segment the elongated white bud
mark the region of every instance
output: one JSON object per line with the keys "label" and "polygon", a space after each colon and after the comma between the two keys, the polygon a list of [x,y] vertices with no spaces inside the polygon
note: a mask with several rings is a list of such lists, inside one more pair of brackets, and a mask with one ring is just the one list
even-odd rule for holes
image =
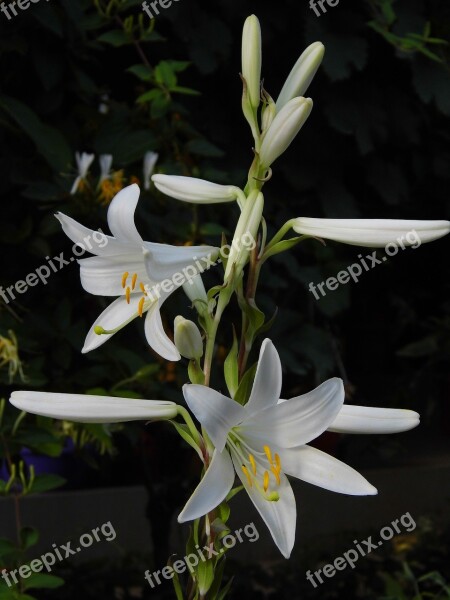
{"label": "elongated white bud", "polygon": [[203,204],[210,204],[228,202],[236,200],[241,190],[234,186],[216,184],[202,179],[180,176],[174,176],[159,174],[152,176],[152,180],[158,190],[171,197],[182,201]]}
{"label": "elongated white bud", "polygon": [[182,356],[188,359],[199,359],[203,354],[203,344],[201,334],[195,323],[180,316],[176,316],[174,323],[174,341],[178,350]]}
{"label": "elongated white bud", "polygon": [[300,96],[304,96],[323,59],[325,51],[324,45],[320,42],[315,42],[309,46],[301,55],[291,71],[281,91],[276,103],[277,111],[279,111],[292,99]]}
{"label": "elongated white bud", "polygon": [[248,259],[251,252],[255,247],[258,230],[262,217],[264,205],[264,195],[256,189],[250,194],[245,203],[238,222],[229,253],[227,265],[225,273],[225,281],[229,277],[234,265],[234,276],[238,277],[242,271]]}
{"label": "elongated white bud", "polygon": [[293,228],[297,233],[332,240],[351,245],[379,248],[392,244],[396,244],[400,247],[410,246],[416,248],[423,243],[434,241],[450,233],[450,221],[442,220],[429,221],[419,220],[371,219],[333,219],[305,218],[301,217],[294,220]]}
{"label": "elongated white bud", "polygon": [[246,19],[243,30],[242,47],[242,74],[246,82],[248,98],[251,106],[256,109],[260,103],[260,88],[262,63],[261,36],[261,29],[259,21],[255,15],[251,15]]}
{"label": "elongated white bud", "polygon": [[306,121],[313,107],[313,103],[311,99],[302,97],[293,99],[284,106],[274,119],[264,138],[260,151],[260,158],[262,165],[268,168],[290,145]]}

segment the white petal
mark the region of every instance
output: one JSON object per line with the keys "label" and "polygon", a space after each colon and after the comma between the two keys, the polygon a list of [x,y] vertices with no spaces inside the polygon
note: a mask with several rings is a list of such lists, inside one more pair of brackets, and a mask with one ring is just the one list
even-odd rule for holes
{"label": "white petal", "polygon": [[161,281],[166,280],[171,283],[176,287],[184,284],[191,278],[206,270],[212,266],[218,255],[219,249],[209,246],[182,246],[178,247],[165,244],[160,244],[145,242],[144,245],[145,250],[144,256],[147,272],[150,279],[154,281]]}
{"label": "white petal", "polygon": [[402,432],[410,430],[419,425],[420,419],[420,415],[414,411],[401,409],[380,408],[360,406],[344,405],[336,418],[327,430],[340,433],[383,434]]}
{"label": "white petal", "polygon": [[245,418],[246,412],[244,408],[236,402],[214,390],[202,385],[187,384],[183,386],[183,393],[187,404],[199,422],[204,426],[214,445],[221,452],[225,446],[228,434],[231,429]]}
{"label": "white petal", "polygon": [[63,230],[70,239],[81,248],[81,247],[90,253],[101,256],[111,256],[129,252],[135,250],[135,246],[119,242],[114,238],[105,234],[99,230],[95,231],[85,227],[73,219],[61,213],[56,213],[55,216],[60,222]]}
{"label": "white petal", "polygon": [[296,218],[293,228],[297,233],[336,241],[352,245],[371,247],[384,247],[390,243],[394,243],[401,249],[401,245],[417,247],[422,243],[430,242],[444,236],[450,232],[450,221],[440,220],[434,221],[412,220],[378,219],[331,219],[309,218]]}
{"label": "white petal", "polygon": [[232,461],[227,450],[220,452],[216,449],[214,452],[211,462],[205,474],[182,511],[178,517],[178,522],[182,523],[202,517],[218,506],[226,497],[233,485],[235,478],[235,473]]}
{"label": "white petal", "polygon": [[193,304],[194,302],[200,301],[206,304],[208,301],[206,292],[201,275],[196,275],[189,279],[187,283],[183,284],[183,289],[186,294]]}
{"label": "white petal", "polygon": [[99,335],[95,333],[95,327],[100,326],[107,330],[112,330],[124,325],[138,317],[138,307],[142,294],[132,294],[129,305],[124,297],[120,297],[108,306],[100,315],[96,320],[89,331],[86,338],[82,353],[87,353],[97,348],[111,338],[113,334],[105,334]]}
{"label": "white petal", "polygon": [[274,540],[280,551],[285,558],[289,558],[295,541],[296,519],[296,504],[294,495],[290,484],[284,473],[280,473],[280,485],[273,488],[278,492],[280,497],[277,502],[266,500],[259,491],[255,489],[255,486],[250,487],[248,481],[241,468],[240,458],[232,450],[231,454],[236,471],[250,498],[267,526]]}
{"label": "white petal", "polygon": [[158,153],[150,151],[144,155],[143,168],[143,172],[144,188],[149,191],[150,187],[151,175],[152,175],[154,168],[159,157]]}
{"label": "white petal", "polygon": [[217,184],[204,180],[191,177],[157,174],[152,176],[152,180],[158,190],[171,197],[183,201],[202,204],[203,203],[209,204],[234,201],[237,197],[239,191],[236,187]]}
{"label": "white petal", "polygon": [[345,394],[342,379],[332,378],[307,394],[291,399],[287,402],[280,403],[253,416],[242,424],[240,428],[242,435],[249,439],[250,444],[265,444],[278,446],[284,448],[294,447],[305,444],[316,438],[327,429],[337,416],[343,404]]}
{"label": "white petal", "polygon": [[251,393],[249,400],[245,406],[248,412],[252,414],[277,404],[280,395],[282,382],[282,371],[280,359],[277,351],[271,340],[265,339],[261,347],[257,369]]}
{"label": "white petal", "polygon": [[351,467],[331,456],[315,448],[306,445],[295,448],[279,450],[282,468],[287,474],[312,484],[334,492],[352,495],[372,495],[377,494],[377,490],[364,477]]}
{"label": "white petal", "polygon": [[119,240],[141,246],[143,241],[136,228],[134,217],[135,210],[139,199],[140,191],[137,184],[133,184],[121,190],[113,199],[109,207],[107,216],[109,228],[115,237]]}
{"label": "white petal", "polygon": [[[140,292],[140,283],[146,284],[150,284],[146,270],[143,255],[135,253],[113,257],[92,257],[79,260],[81,284],[87,292],[95,295],[110,296],[120,296],[125,294],[125,289],[132,285],[132,278],[134,274],[138,275],[135,285],[134,292]],[[124,289],[122,286],[122,277],[125,272],[129,273]]]}
{"label": "white petal", "polygon": [[175,345],[166,334],[164,330],[160,313],[160,307],[162,302],[155,301],[148,310],[145,320],[145,333],[147,341],[153,350],[168,361],[178,361],[181,357]]}
{"label": "white petal", "polygon": [[177,412],[177,404],[167,401],[134,399],[102,396],[19,391],[11,394],[10,402],[17,408],[31,413],[54,418],[79,422],[92,423],[104,423],[123,422],[139,420],[168,419],[176,418]]}
{"label": "white petal", "polygon": [[101,182],[109,176],[113,161],[113,156],[110,154],[99,155],[100,172],[101,170],[100,177],[100,182]]}

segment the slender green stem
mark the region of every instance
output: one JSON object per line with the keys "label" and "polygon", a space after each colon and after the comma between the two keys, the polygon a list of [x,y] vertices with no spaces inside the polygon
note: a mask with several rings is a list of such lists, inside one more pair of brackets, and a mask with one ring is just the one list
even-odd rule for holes
{"label": "slender green stem", "polygon": [[285,223],[275,235],[269,243],[266,248],[266,251],[270,250],[275,244],[281,241],[291,228],[292,229],[294,222],[295,224],[295,219],[291,219]]}

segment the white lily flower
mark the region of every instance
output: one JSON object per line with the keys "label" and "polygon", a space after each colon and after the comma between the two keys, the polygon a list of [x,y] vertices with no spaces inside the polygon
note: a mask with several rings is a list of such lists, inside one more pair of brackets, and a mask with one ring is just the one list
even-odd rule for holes
{"label": "white lily flower", "polygon": [[235,201],[239,197],[243,196],[243,191],[234,186],[228,185],[221,185],[197,178],[181,176],[173,176],[157,174],[152,176],[152,180],[158,190],[171,197],[182,201],[201,204],[211,204]]}
{"label": "white lily flower", "polygon": [[104,154],[99,156],[100,174],[99,183],[99,187],[102,183],[102,182],[110,178],[111,171],[113,160],[113,156],[110,154]]}
{"label": "white lily flower", "polygon": [[286,475],[290,475],[332,491],[355,495],[372,495],[377,493],[376,489],[356,471],[335,458],[307,445],[332,425],[340,413],[344,399],[343,381],[334,377],[307,394],[279,403],[282,380],[281,364],[277,351],[270,340],[265,340],[262,346],[252,391],[248,402],[245,406],[209,388],[199,385],[185,385],[183,391],[188,406],[205,429],[215,447],[211,462],[202,480],[178,517],[180,523],[206,515],[223,501],[233,486],[236,472],[252,501],[268,527],[276,544],[285,557],[289,558],[295,539],[296,511],[295,498]]}
{"label": "white lily flower", "polygon": [[151,177],[153,173],[156,163],[159,157],[159,154],[151,151],[145,153],[143,163],[143,175],[144,189],[149,191],[150,187]]}
{"label": "white lily flower", "polygon": [[177,416],[177,404],[169,401],[150,400],[114,397],[103,396],[23,391],[16,391],[11,394],[10,400],[11,404],[20,410],[30,413],[52,418],[87,423],[111,423],[144,420],[161,420],[172,419]]}
{"label": "white lily flower", "polygon": [[391,243],[401,245],[418,247],[422,243],[434,241],[450,233],[450,221],[442,220],[406,220],[384,219],[326,219],[301,217],[293,220],[293,229],[300,234],[332,240],[351,245],[379,248],[384,247]]}
{"label": "white lily flower", "polygon": [[284,85],[276,102],[277,111],[281,110],[290,100],[296,97],[304,96],[318,69],[323,59],[325,51],[324,45],[320,42],[316,42],[307,47],[301,55],[291,71]]}
{"label": "white lily flower", "polygon": [[218,256],[219,249],[208,246],[179,247],[144,241],[136,229],[134,215],[140,192],[139,187],[135,183],[120,191],[111,202],[107,215],[109,227],[114,237],[108,236],[98,231],[90,230],[60,212],[56,215],[69,238],[96,256],[79,260],[81,282],[85,291],[97,295],[119,297],[104,310],[95,322],[88,333],[82,352],[86,353],[97,348],[134,319],[147,313],[144,325],[146,338],[150,346],[159,354],[168,360],[179,360],[181,355],[163,330],[160,309],[165,300],[177,289],[206,268],[203,261],[209,262]]}
{"label": "white lily flower", "polygon": [[313,103],[311,99],[301,97],[290,100],[276,115],[264,137],[259,154],[261,163],[264,167],[269,168],[276,159],[283,154],[293,141],[304,124],[312,111]]}
{"label": "white lily flower", "polygon": [[261,33],[261,29],[259,20],[255,15],[251,15],[246,19],[243,30],[242,45],[242,74],[246,82],[249,102],[254,109],[257,109],[260,103],[261,88],[262,48]]}
{"label": "white lily flower", "polygon": [[82,153],[76,152],[75,155],[77,165],[78,175],[75,180],[71,189],[70,194],[73,195],[76,193],[81,183],[85,181],[90,167],[95,158],[95,154]]}

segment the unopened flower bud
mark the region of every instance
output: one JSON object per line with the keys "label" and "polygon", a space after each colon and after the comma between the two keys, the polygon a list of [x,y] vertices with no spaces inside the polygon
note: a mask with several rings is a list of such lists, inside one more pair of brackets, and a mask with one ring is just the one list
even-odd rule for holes
{"label": "unopened flower bud", "polygon": [[255,15],[251,15],[246,20],[244,25],[242,43],[242,74],[245,80],[247,88],[248,98],[251,106],[256,109],[260,103],[260,88],[262,60],[261,39],[261,30],[259,20]]}
{"label": "unopened flower bud", "polygon": [[188,359],[199,359],[203,354],[203,344],[201,334],[195,323],[189,320],[185,319],[181,316],[176,316],[174,323],[174,341],[178,350],[182,356]]}
{"label": "unopened flower bud", "polygon": [[260,160],[262,165],[267,168],[286,150],[295,138],[311,112],[313,105],[312,99],[300,97],[293,99],[286,104],[276,116],[265,136],[260,151]]}
{"label": "unopened flower bud", "polygon": [[290,73],[281,91],[276,103],[277,111],[279,111],[291,100],[297,97],[304,96],[322,61],[325,51],[324,45],[320,42],[315,42],[308,47],[301,55]]}
{"label": "unopened flower bud", "polygon": [[174,176],[159,174],[152,176],[152,180],[158,190],[167,195],[182,201],[203,204],[209,204],[227,202],[235,201],[241,192],[238,187],[227,185],[221,185],[197,178],[181,176]]}

